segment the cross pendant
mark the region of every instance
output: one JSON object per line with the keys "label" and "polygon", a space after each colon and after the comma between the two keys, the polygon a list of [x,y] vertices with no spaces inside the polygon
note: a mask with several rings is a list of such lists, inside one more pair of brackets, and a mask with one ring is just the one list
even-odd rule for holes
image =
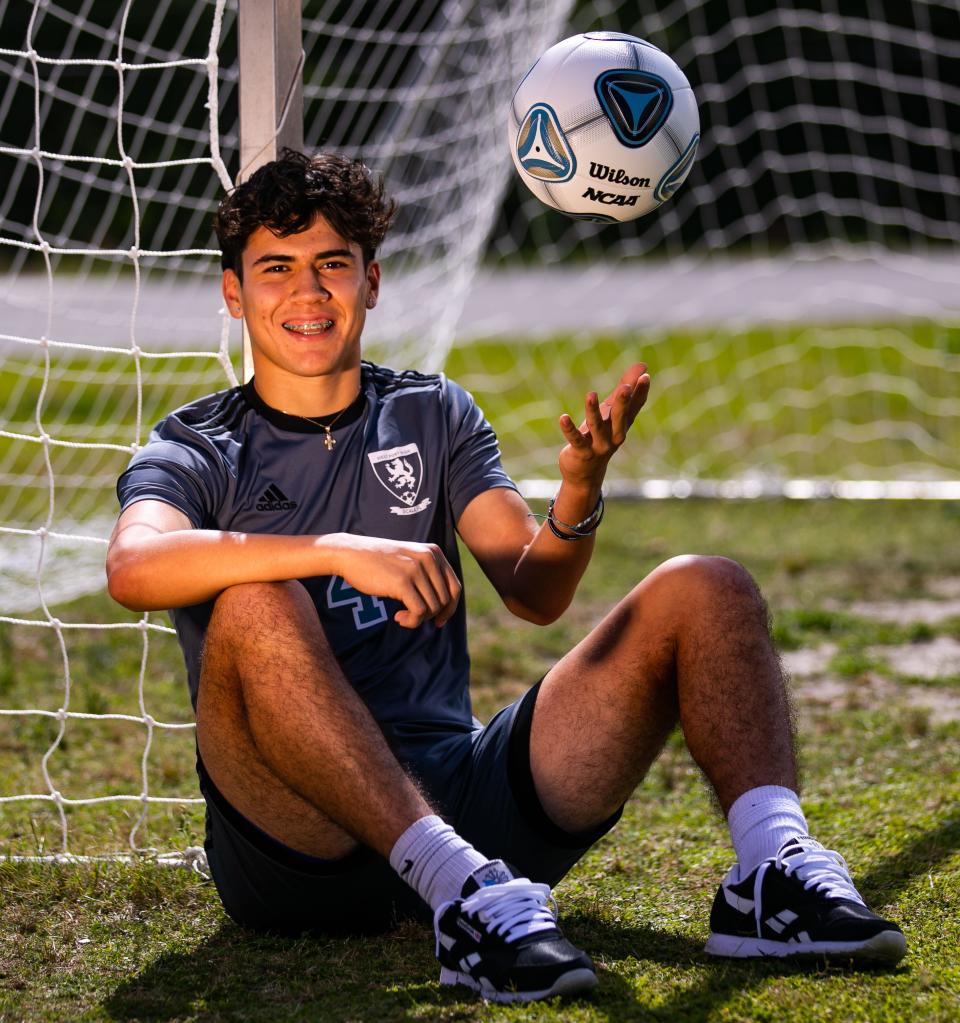
{"label": "cross pendant", "polygon": [[333,447],[336,445],[336,441],[328,431],[322,440],[327,451],[332,451]]}

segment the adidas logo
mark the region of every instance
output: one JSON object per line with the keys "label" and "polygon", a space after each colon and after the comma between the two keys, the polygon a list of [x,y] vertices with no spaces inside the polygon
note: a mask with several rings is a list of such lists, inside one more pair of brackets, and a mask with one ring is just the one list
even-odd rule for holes
{"label": "adidas logo", "polygon": [[276,484],[271,484],[265,491],[256,505],[257,511],[270,511],[293,510],[297,508],[297,502],[289,500]]}

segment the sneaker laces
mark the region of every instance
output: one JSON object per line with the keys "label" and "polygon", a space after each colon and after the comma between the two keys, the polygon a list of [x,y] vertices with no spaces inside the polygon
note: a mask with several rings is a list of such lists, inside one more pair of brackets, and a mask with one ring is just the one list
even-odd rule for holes
{"label": "sneaker laces", "polygon": [[[864,905],[862,898],[854,885],[845,860],[839,853],[827,849],[810,837],[787,841],[774,858],[763,865],[774,865],[783,870],[787,876],[795,875],[803,884],[804,888],[814,890],[828,898],[838,898],[852,900]],[[758,887],[762,871],[758,871]]]}
{"label": "sneaker laces", "polygon": [[462,909],[468,913],[477,915],[490,932],[502,935],[507,943],[512,943],[534,933],[556,929],[556,905],[548,885],[532,882],[525,878],[517,878],[509,881],[480,888],[462,902]]}

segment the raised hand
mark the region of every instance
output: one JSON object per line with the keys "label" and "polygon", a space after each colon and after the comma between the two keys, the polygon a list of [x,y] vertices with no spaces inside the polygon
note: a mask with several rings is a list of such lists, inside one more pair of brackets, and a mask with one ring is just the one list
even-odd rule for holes
{"label": "raised hand", "polygon": [[563,478],[566,482],[590,486],[599,486],[603,479],[608,461],[624,442],[627,434],[649,393],[650,379],[645,364],[639,363],[630,366],[622,375],[618,383],[606,398],[601,401],[596,392],[587,393],[585,401],[585,418],[578,427],[567,413],[560,416],[559,425],[567,443],[560,453],[559,466]]}

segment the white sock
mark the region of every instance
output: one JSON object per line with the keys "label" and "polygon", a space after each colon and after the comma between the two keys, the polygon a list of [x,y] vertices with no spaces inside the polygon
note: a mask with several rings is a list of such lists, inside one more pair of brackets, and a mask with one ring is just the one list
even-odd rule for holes
{"label": "white sock", "polygon": [[796,793],[785,787],[769,785],[755,788],[744,793],[734,802],[728,813],[728,826],[743,878],[764,860],[775,856],[783,844],[791,838],[808,835],[807,824]]}
{"label": "white sock", "polygon": [[473,872],[489,863],[489,859],[478,852],[437,815],[430,815],[416,821],[399,838],[391,851],[389,862],[399,875],[435,910],[443,903],[459,898],[465,881]]}

